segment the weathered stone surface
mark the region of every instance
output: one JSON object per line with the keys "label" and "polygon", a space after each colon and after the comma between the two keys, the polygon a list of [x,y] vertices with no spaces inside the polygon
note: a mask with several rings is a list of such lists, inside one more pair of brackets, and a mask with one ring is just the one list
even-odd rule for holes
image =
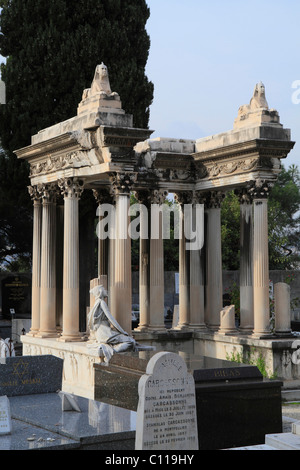
{"label": "weathered stone surface", "polygon": [[0,367],[0,395],[13,396],[36,394],[55,392],[62,388],[62,378],[63,360],[53,356],[45,355],[43,356],[32,356],[10,357],[1,360]]}
{"label": "weathered stone surface", "polygon": [[195,386],[193,376],[187,372],[187,368],[183,359],[177,354],[165,352],[160,352],[153,356],[149,362],[146,370],[146,374],[142,376],[139,382],[139,401],[137,413],[136,450],[151,450],[155,449],[166,450],[198,450],[198,438],[195,393]]}
{"label": "weathered stone surface", "polygon": [[12,430],[11,418],[10,405],[9,401],[7,397],[8,396],[1,396],[0,399],[0,435],[3,435],[10,434]]}

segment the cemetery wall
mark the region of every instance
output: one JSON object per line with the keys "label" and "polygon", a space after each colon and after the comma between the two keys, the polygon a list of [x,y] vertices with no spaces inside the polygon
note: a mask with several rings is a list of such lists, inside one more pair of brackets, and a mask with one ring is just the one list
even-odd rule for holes
{"label": "cemetery wall", "polygon": [[[12,308],[16,305],[21,308],[20,312],[16,312],[16,314],[21,313],[21,317],[31,313],[31,273],[14,273],[4,272],[0,274],[0,315],[5,313],[3,310],[3,304],[7,311],[7,304],[11,303]],[[276,282],[290,282],[291,292],[291,297],[294,301],[294,309],[292,312],[292,320],[300,321],[300,271],[285,271],[278,270],[274,271],[270,271],[271,288]],[[169,307],[173,310],[174,305],[178,305],[179,299],[178,273],[171,271],[167,271],[164,276],[165,288],[165,306]],[[239,285],[239,271],[223,271],[223,290],[224,294],[228,293],[234,284]],[[139,304],[139,272],[132,272],[133,304]],[[297,306],[297,299],[299,299],[299,306]],[[18,278],[20,282],[18,286]]]}

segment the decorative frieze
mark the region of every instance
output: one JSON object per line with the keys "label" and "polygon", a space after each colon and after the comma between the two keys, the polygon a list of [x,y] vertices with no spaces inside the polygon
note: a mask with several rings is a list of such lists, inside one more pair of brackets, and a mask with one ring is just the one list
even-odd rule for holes
{"label": "decorative frieze", "polygon": [[49,156],[43,160],[35,163],[31,163],[30,168],[30,177],[41,176],[50,173],[71,168],[75,168],[87,166],[90,166],[91,164],[87,156],[86,152],[80,151],[74,151],[58,156]]}

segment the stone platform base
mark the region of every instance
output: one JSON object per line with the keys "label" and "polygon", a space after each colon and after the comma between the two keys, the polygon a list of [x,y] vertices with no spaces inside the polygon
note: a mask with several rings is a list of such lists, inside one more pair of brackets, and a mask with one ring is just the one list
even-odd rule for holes
{"label": "stone platform base", "polygon": [[[250,360],[252,364],[256,365],[258,360],[264,366],[268,377],[276,378],[283,382],[283,389],[290,389],[297,388],[300,383],[300,353],[298,360],[297,349],[300,345],[300,337],[280,338],[255,338],[250,335],[234,334],[222,334],[217,331],[203,330],[184,330],[180,331],[171,329],[154,332],[133,330],[132,335],[140,345],[154,346],[157,351],[181,352],[191,354],[232,361],[245,361]],[[63,390],[67,392],[72,393],[88,398],[94,398],[95,381],[94,376],[94,365],[103,362],[103,358],[99,356],[98,352],[88,341],[78,342],[60,342],[55,338],[39,338],[27,335],[22,335],[21,340],[23,347],[23,355],[36,355],[51,354],[64,359]]]}
{"label": "stone platform base", "polygon": [[44,355],[48,354],[56,356],[64,360],[62,387],[63,391],[91,399],[94,399],[94,364],[103,362],[103,358],[99,356],[97,350],[91,347],[88,342],[69,342],[71,343],[60,342],[55,338],[40,338],[24,335],[21,339],[23,346],[23,355]]}

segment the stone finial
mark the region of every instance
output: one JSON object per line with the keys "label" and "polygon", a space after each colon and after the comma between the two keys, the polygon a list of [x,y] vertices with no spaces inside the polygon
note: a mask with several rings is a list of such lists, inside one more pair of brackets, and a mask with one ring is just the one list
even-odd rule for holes
{"label": "stone finial", "polygon": [[90,88],[88,88],[83,91],[82,100],[79,104],[78,109],[78,114],[81,114],[89,112],[111,112],[124,114],[124,112],[121,108],[120,96],[116,92],[112,92],[110,86],[108,70],[107,66],[102,62],[101,64],[96,66],[93,80]]}
{"label": "stone finial", "polygon": [[255,125],[262,125],[267,124],[272,125],[276,124],[276,125],[281,127],[279,115],[277,111],[273,109],[269,109],[269,106],[265,94],[265,88],[264,83],[260,82],[255,85],[253,95],[249,104],[243,105],[239,108],[238,115],[234,123],[234,129],[238,128],[251,127]]}
{"label": "stone finial", "polygon": [[101,64],[96,66],[96,68],[93,81],[89,89],[84,90],[82,99],[86,99],[86,98],[100,94],[104,96],[118,96],[117,92],[112,93],[109,80],[108,69],[106,65],[102,62]]}
{"label": "stone finial", "polygon": [[257,84],[256,84],[254,89],[253,96],[250,101],[250,109],[252,110],[260,108],[269,109],[265,94],[265,87],[264,85],[261,81]]}

